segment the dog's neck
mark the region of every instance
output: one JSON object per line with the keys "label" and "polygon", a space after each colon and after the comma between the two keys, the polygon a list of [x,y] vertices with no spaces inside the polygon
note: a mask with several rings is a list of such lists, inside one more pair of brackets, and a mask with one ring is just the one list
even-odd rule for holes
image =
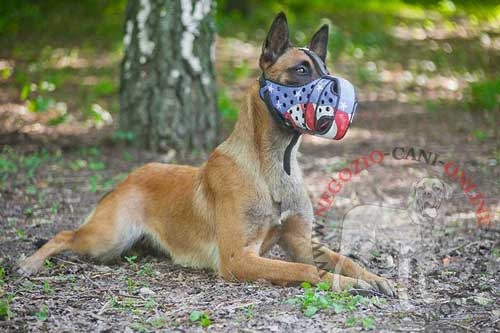
{"label": "dog's neck", "polygon": [[[260,97],[258,84],[257,83],[252,86],[248,95],[244,106],[240,113],[234,129],[232,133],[226,141],[220,147],[223,151],[242,159],[242,154],[246,155],[245,159],[252,165],[254,160],[258,163],[261,170],[283,170],[283,166],[285,151],[294,138],[295,132],[289,130],[280,125],[272,117],[267,107]],[[291,173],[299,172],[298,165],[296,157],[298,148],[300,144],[300,139],[291,150],[290,159]]]}

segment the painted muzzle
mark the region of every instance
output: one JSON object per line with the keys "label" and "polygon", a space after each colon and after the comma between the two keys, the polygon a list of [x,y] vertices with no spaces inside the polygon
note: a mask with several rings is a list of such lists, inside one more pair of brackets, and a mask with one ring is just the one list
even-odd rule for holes
{"label": "painted muzzle", "polygon": [[275,118],[280,121],[286,126],[292,128],[301,133],[306,133],[325,138],[339,140],[344,137],[352,121],[357,108],[357,101],[354,87],[350,82],[340,77],[329,75],[323,62],[315,53],[307,49],[300,49],[310,56],[319,72],[321,77],[301,86],[293,86],[285,85],[266,79],[262,76],[260,80],[260,95]]}

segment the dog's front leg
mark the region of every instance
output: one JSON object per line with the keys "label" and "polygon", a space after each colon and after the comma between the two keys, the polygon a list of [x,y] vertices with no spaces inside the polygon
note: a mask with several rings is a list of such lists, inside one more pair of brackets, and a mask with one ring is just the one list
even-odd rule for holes
{"label": "dog's front leg", "polygon": [[331,250],[325,246],[311,239],[312,222],[308,222],[299,216],[293,216],[283,223],[283,233],[281,238],[280,245],[287,251],[294,261],[302,262],[314,265],[322,269],[336,273],[338,275],[352,278],[355,280],[362,280],[367,282],[381,292],[390,296],[394,296],[395,292],[389,281],[370,272],[359,265],[352,260]]}
{"label": "dog's front leg", "polygon": [[231,260],[227,261],[222,260],[220,270],[220,274],[225,280],[252,281],[263,279],[279,285],[296,285],[302,282],[308,282],[312,284],[316,284],[321,281],[327,282],[331,286],[332,290],[337,291],[347,290],[351,288],[369,289],[370,285],[363,281],[320,270],[316,267],[307,264],[287,262],[286,261],[270,259],[261,257],[248,249],[244,249],[243,251],[234,256]]}
{"label": "dog's front leg", "polygon": [[245,215],[240,208],[237,197],[224,200],[219,200],[216,211],[217,227],[217,238],[220,256],[219,271],[220,276],[227,280],[250,281],[264,279],[277,284],[287,285],[298,284],[305,281],[314,284],[323,281],[328,282],[335,291],[345,290],[353,287],[360,288],[370,288],[366,282],[322,271],[310,264],[289,262],[260,257],[259,253],[270,231],[269,227],[263,226],[249,231],[247,223],[256,223],[260,221],[247,221]]}

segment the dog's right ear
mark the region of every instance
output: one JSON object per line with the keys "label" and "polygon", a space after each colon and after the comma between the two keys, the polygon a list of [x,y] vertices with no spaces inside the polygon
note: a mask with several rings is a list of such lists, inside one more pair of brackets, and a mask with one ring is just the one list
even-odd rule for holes
{"label": "dog's right ear", "polygon": [[325,62],[326,57],[327,53],[328,44],[329,26],[325,23],[313,36],[310,43],[309,44],[308,48],[312,51],[314,52]]}
{"label": "dog's right ear", "polygon": [[287,20],[285,14],[281,11],[276,17],[273,22],[267,36],[262,48],[262,52],[259,61],[259,65],[262,70],[264,70],[275,62],[279,56],[281,56],[291,45],[289,39],[289,32]]}

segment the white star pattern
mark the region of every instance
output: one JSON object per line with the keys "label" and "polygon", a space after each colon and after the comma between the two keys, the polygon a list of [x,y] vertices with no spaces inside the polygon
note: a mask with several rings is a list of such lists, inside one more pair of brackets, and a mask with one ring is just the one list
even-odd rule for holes
{"label": "white star pattern", "polygon": [[281,110],[282,105],[281,104],[279,101],[276,103],[276,108],[279,110]]}
{"label": "white star pattern", "polygon": [[339,106],[339,110],[344,111],[345,111],[345,110],[347,107],[347,103],[345,101],[341,101]]}
{"label": "white star pattern", "polygon": [[274,90],[274,88],[272,84],[268,87],[269,94],[270,92],[271,94]]}
{"label": "white star pattern", "polygon": [[322,83],[318,83],[316,87],[317,88],[315,89],[319,91],[323,89],[323,84]]}
{"label": "white star pattern", "polygon": [[296,98],[303,96],[301,95],[301,91],[299,90],[297,91],[296,92],[294,95]]}

